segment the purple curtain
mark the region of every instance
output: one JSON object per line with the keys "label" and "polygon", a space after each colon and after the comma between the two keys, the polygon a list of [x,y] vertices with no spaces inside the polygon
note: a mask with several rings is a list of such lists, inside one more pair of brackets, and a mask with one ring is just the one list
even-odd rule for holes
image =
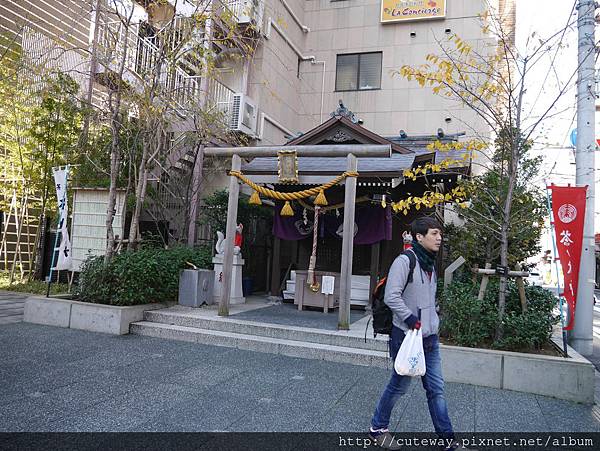
{"label": "purple curtain", "polygon": [[[355,227],[354,244],[373,244],[383,240],[392,240],[392,218],[390,205],[385,208],[377,205],[357,207],[355,214]],[[313,212],[308,212],[308,220],[305,225],[302,213],[303,208],[296,206],[294,217],[283,217],[279,214],[283,205],[276,203],[273,225],[273,234],[283,240],[300,240],[312,236],[313,222]],[[326,235],[342,239],[343,227],[343,214],[336,216],[335,211],[331,211],[319,217],[320,228],[319,235],[322,237]],[[339,211],[343,213],[343,209]]]}

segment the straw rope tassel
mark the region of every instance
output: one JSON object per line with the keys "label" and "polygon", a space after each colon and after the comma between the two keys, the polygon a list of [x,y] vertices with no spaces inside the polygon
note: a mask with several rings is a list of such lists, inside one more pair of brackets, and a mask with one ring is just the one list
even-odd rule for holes
{"label": "straw rope tassel", "polygon": [[258,193],[256,190],[254,190],[250,198],[248,203],[252,205],[262,205],[262,202]]}
{"label": "straw rope tassel", "polygon": [[286,201],[280,213],[281,216],[293,216],[294,214],[294,212],[289,202],[290,201]]}
{"label": "straw rope tassel", "polygon": [[318,195],[316,197],[314,203],[314,205],[323,206],[327,206],[328,204],[328,202],[325,196],[324,191],[325,190],[320,190]]}

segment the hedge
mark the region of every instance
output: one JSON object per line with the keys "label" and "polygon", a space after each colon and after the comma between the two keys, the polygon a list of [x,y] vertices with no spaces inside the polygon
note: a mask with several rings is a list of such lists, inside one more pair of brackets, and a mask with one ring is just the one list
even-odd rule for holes
{"label": "hedge", "polygon": [[75,290],[75,295],[78,301],[121,306],[127,306],[169,301],[177,301],[180,270],[191,267],[185,262],[191,262],[199,268],[210,269],[211,253],[209,247],[195,248],[177,247],[170,249],[143,249],[135,251],[125,251],[115,256],[108,265],[104,265],[104,260],[102,256],[88,258],[82,266],[78,284]]}
{"label": "hedge", "polygon": [[556,311],[557,299],[549,290],[536,286],[526,285],[525,290],[527,302],[527,311],[523,313],[517,287],[514,281],[509,281],[508,286],[504,321],[504,335],[502,340],[495,341],[494,336],[499,317],[497,308],[498,288],[498,281],[490,281],[483,300],[477,299],[479,285],[466,280],[453,282],[446,290],[440,290],[440,299],[441,335],[448,338],[453,344],[470,347],[490,347],[498,349],[517,351],[538,349],[548,342],[552,334],[553,327],[559,320]]}

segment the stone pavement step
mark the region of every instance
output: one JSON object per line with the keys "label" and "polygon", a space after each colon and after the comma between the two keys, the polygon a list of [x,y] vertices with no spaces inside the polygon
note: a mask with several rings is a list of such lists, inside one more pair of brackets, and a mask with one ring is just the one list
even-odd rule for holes
{"label": "stone pavement step", "polygon": [[19,315],[23,315],[24,311],[24,308],[3,309],[1,309],[0,307],[0,317],[4,316]]}
{"label": "stone pavement step", "polygon": [[5,298],[11,298],[13,299],[22,298],[24,299],[31,295],[28,293],[17,292],[2,290],[0,290],[0,299]]}
{"label": "stone pavement step", "polygon": [[22,302],[16,301],[0,301],[0,308],[5,308],[3,307],[9,308],[24,307],[25,305],[25,301],[20,301]]}
{"label": "stone pavement step", "polygon": [[0,325],[7,324],[11,324],[16,323],[23,322],[23,315],[12,315],[10,316],[0,317]]}
{"label": "stone pavement step", "polygon": [[363,336],[344,335],[338,331],[331,331],[301,327],[287,326],[268,324],[251,321],[217,317],[208,318],[184,313],[161,310],[145,311],[144,319],[150,322],[182,326],[204,330],[209,330],[235,333],[252,336],[266,337],[285,340],[290,340],[353,348],[386,352],[388,348],[387,339],[374,339],[368,335],[366,342]]}
{"label": "stone pavement step", "polygon": [[5,324],[9,324],[21,322],[23,321],[24,313],[24,304],[29,295],[25,293],[19,293],[7,291],[0,291],[0,325]]}
{"label": "stone pavement step", "polygon": [[133,334],[212,345],[229,347],[288,356],[359,365],[375,366],[381,368],[389,368],[389,360],[386,352],[362,349],[318,343],[310,343],[293,340],[215,330],[206,330],[193,327],[142,321],[130,324],[130,332]]}

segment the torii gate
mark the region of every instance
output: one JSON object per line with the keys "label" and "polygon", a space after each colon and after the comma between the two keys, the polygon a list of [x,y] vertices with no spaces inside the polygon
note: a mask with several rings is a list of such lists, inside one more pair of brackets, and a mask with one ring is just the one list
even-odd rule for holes
{"label": "torii gate", "polygon": [[[237,172],[241,171],[241,157],[277,157],[280,150],[291,151],[295,150],[298,157],[347,157],[347,172],[357,172],[358,167],[357,158],[391,157],[391,145],[375,145],[354,144],[350,145],[333,145],[328,148],[324,145],[241,147],[224,148],[220,147],[207,147],[203,155],[217,157],[232,157],[231,172]],[[342,256],[341,267],[338,329],[349,330],[350,308],[350,296],[352,269],[356,190],[357,182],[356,177],[349,177],[345,183],[344,216],[342,244]],[[235,229],[237,222],[237,210],[239,194],[239,182],[236,176],[230,174],[225,247],[223,263],[223,287],[219,304],[218,316],[228,316],[232,277],[233,254]],[[267,180],[262,175],[260,183],[279,183],[278,177],[273,176],[272,180]]]}

